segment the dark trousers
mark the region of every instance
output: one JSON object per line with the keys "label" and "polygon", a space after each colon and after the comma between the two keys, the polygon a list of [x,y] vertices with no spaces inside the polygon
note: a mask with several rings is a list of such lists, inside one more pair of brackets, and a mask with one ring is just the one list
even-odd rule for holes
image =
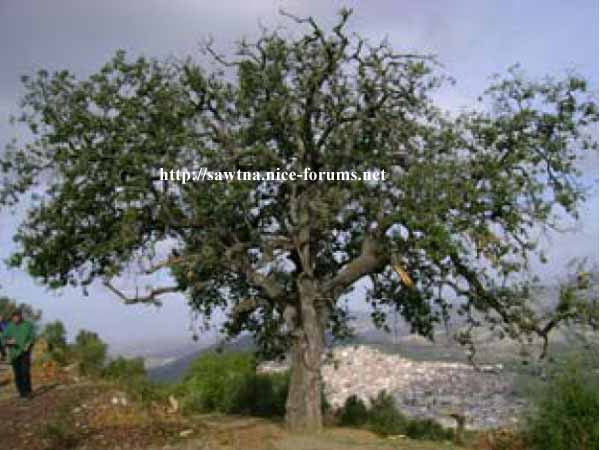
{"label": "dark trousers", "polygon": [[32,390],[31,383],[31,351],[25,351],[12,362],[16,387],[18,392],[21,397],[26,397],[31,394]]}

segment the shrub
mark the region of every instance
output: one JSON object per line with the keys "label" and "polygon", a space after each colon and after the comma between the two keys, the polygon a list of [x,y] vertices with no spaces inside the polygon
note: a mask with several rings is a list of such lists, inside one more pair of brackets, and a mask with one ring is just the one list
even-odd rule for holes
{"label": "shrub", "polygon": [[45,424],[41,432],[42,437],[46,440],[50,448],[57,449],[68,450],[76,448],[78,446],[80,439],[74,431],[72,425],[66,417],[64,413],[62,413]]}
{"label": "shrub", "polygon": [[452,430],[443,427],[443,426],[431,419],[416,419],[414,418],[407,421],[405,433],[408,437],[415,439],[440,440],[449,440],[453,438],[454,434]]}
{"label": "shrub", "polygon": [[61,321],[57,320],[57,321],[46,324],[42,333],[42,337],[44,338],[48,345],[48,350],[51,351],[57,348],[66,348],[67,344],[66,339],[66,331],[64,326]]}
{"label": "shrub", "polygon": [[106,378],[117,381],[124,381],[140,379],[146,376],[146,372],[143,358],[132,358],[130,359],[122,357],[118,357],[118,358],[111,360],[102,371],[103,376]]}
{"label": "shrub", "polygon": [[99,338],[97,334],[86,330],[81,330],[76,337],[73,350],[79,362],[79,370],[82,375],[90,376],[88,375],[97,376],[101,374],[105,364],[106,357],[107,345]]}
{"label": "shrub", "polygon": [[181,390],[184,396],[184,409],[191,412],[205,412],[214,411],[227,412],[228,406],[232,403],[230,391],[235,389],[249,376],[255,373],[255,359],[251,354],[243,353],[230,353],[219,355],[211,353],[200,357],[193,362],[189,371],[182,381]]}
{"label": "shrub", "polygon": [[345,402],[339,413],[339,421],[341,426],[362,426],[368,421],[368,410],[363,401],[357,395],[353,395],[348,397]]}
{"label": "shrub", "polygon": [[172,386],[163,384],[155,383],[147,379],[145,367],[143,358],[129,358],[119,357],[110,361],[102,370],[102,376],[107,379],[114,381],[134,399],[142,403],[159,402],[166,401],[173,390]]}
{"label": "shrub", "polygon": [[393,397],[382,390],[375,399],[371,399],[371,407],[369,408],[366,428],[375,433],[383,436],[390,435],[405,434],[407,423],[406,417],[397,410]]}
{"label": "shrub", "polygon": [[142,376],[126,379],[120,379],[119,384],[133,399],[142,403],[161,402],[165,402],[172,393],[173,389],[170,385],[155,383]]}
{"label": "shrub", "polygon": [[41,336],[46,342],[48,346],[48,353],[51,359],[61,365],[66,365],[68,362],[70,354],[67,344],[66,337],[66,331],[62,322],[57,320],[57,321],[46,324]]}
{"label": "shrub", "polygon": [[573,359],[568,362],[566,366],[558,369],[551,375],[548,385],[537,393],[532,400],[534,405],[533,413],[529,416],[526,422],[525,435],[530,444],[531,448],[542,450],[561,450],[565,449],[580,450],[585,450],[598,448],[598,420],[599,410],[597,374],[592,370],[586,369],[581,360]]}
{"label": "shrub", "polygon": [[223,406],[224,412],[235,414],[242,414],[265,417],[278,416],[283,416],[285,413],[285,403],[286,399],[285,395],[281,396],[281,391],[287,392],[288,378],[280,375],[250,374],[241,379],[239,383],[231,388]]}
{"label": "shrub", "polygon": [[346,426],[356,426],[363,427],[375,433],[383,436],[392,435],[405,435],[414,439],[443,440],[453,439],[453,431],[445,428],[431,419],[408,418],[398,410],[393,397],[382,390],[376,398],[372,398],[370,408],[366,407],[362,400],[355,395],[348,397],[338,414],[339,424]]}
{"label": "shrub", "polygon": [[[256,374],[256,358],[250,353],[232,353],[221,354],[205,354],[192,363],[191,368],[180,384],[173,389],[173,394],[182,398],[182,409],[186,412],[210,412],[215,411],[232,414],[240,414],[267,417],[284,416],[290,378],[290,373]],[[327,412],[329,406],[322,392],[323,412]]]}

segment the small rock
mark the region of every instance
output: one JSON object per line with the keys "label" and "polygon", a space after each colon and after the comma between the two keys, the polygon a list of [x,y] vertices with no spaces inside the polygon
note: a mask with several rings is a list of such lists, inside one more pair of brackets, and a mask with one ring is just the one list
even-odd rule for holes
{"label": "small rock", "polygon": [[179,403],[175,397],[171,395],[168,399],[169,400],[170,406],[168,409],[168,413],[172,414],[176,413],[179,409]]}

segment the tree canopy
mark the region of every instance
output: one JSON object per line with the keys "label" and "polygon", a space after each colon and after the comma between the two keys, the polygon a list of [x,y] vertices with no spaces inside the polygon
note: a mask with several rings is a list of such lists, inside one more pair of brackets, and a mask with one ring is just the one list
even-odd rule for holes
{"label": "tree canopy", "polygon": [[[245,331],[253,333],[266,352],[280,352],[291,348],[294,360],[287,421],[294,427],[318,427],[321,417],[318,373],[325,332],[344,333],[346,316],[337,301],[366,276],[370,282],[365,301],[372,306],[375,321],[381,323],[389,305],[396,308],[417,332],[427,336],[452,306],[476,322],[472,312],[501,327],[513,327],[526,286],[516,283],[542,232],[557,227],[557,213],[575,216],[585,194],[576,161],[597,146],[591,132],[598,118],[597,105],[588,92],[586,81],[572,73],[559,80],[527,80],[516,66],[482,93],[477,106],[452,114],[435,103],[433,94],[446,82],[434,57],[396,52],[387,41],[374,45],[345,29],[351,11],[343,10],[332,30],[325,30],[312,19],[283,14],[303,32],[299,35],[266,30],[256,42],[241,41],[231,59],[218,53],[209,41],[205,50],[215,63],[212,71],[198,58],[164,61],[142,57],[131,59],[121,50],[96,73],[80,81],[68,70],[23,77],[24,91],[21,120],[36,137],[26,144],[11,143],[1,160],[4,177],[0,198],[5,205],[15,204],[28,190],[36,193],[16,237],[18,249],[11,259],[49,286],[88,285],[99,278],[126,303],[157,303],[163,293],[183,292],[194,310],[209,317],[219,307],[229,312],[224,328],[232,335]],[[238,181],[182,184],[160,180],[159,169],[202,168],[210,170],[367,171],[385,170],[390,176],[380,181]],[[130,297],[111,283],[131,261],[142,262],[146,274],[169,269],[173,282]],[[172,248],[166,260],[156,260],[158,245]]]}

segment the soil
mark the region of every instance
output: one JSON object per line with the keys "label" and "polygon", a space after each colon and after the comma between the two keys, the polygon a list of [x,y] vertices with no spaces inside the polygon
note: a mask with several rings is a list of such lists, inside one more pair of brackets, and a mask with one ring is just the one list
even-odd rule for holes
{"label": "soil", "polygon": [[34,394],[31,399],[22,399],[17,396],[7,372],[8,367],[4,366],[0,368],[0,436],[0,450],[52,450],[125,448],[130,449],[163,446],[176,441],[182,430],[192,430],[190,436],[196,433],[198,426],[192,427],[183,417],[177,416],[172,417],[163,412],[131,403],[114,405],[114,400],[124,398],[122,392],[115,388],[105,384],[71,379],[64,377],[58,382],[45,380],[42,371],[34,369],[33,376]]}

